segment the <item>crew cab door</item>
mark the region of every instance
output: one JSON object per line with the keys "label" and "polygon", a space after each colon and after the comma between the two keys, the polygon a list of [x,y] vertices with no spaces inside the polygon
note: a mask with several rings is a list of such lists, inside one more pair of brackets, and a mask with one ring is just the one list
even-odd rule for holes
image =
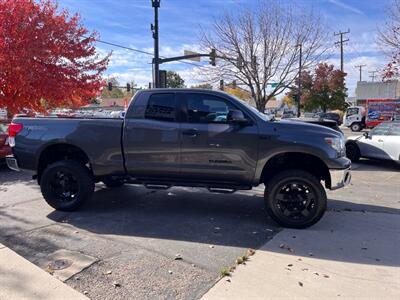
{"label": "crew cab door", "polygon": [[180,171],[180,137],[179,135],[180,127],[177,121],[177,104],[175,93],[171,92],[160,93],[148,92],[143,92],[137,96],[126,114],[123,135],[123,144],[126,168],[129,174],[136,177],[174,177],[179,175]]}
{"label": "crew cab door", "polygon": [[228,99],[202,92],[181,93],[183,110],[181,128],[181,171],[182,177],[190,180],[231,182],[242,184],[250,184],[254,176],[256,166],[258,151],[258,129],[256,123],[249,118],[249,124],[245,125],[232,124],[227,121],[227,117],[229,110],[241,110]]}

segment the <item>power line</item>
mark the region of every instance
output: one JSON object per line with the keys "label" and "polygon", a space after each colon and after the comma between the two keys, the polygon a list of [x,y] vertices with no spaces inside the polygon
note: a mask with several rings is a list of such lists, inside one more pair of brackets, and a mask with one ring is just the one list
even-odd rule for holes
{"label": "power line", "polygon": [[361,83],[362,79],[362,68],[366,66],[366,64],[363,64],[354,66],[355,68],[359,68],[359,80]]}
{"label": "power line", "polygon": [[[129,47],[106,41],[98,39],[95,39],[95,41],[101,43],[112,46],[128,50],[136,52],[153,56],[153,53]],[[186,64],[191,65],[198,67],[201,67],[201,65],[185,61],[181,61],[181,62]],[[83,36],[84,38],[88,38],[89,37]],[[164,58],[166,57],[162,57],[160,58]]]}
{"label": "power line", "polygon": [[349,39],[344,40],[343,37],[346,34],[350,33],[350,32],[349,28],[348,31],[345,32],[339,31],[339,33],[334,33],[334,36],[336,36],[340,35],[340,40],[336,42],[335,41],[335,46],[336,45],[340,44],[341,54],[341,71],[344,72],[344,60],[343,45],[344,43],[349,41]]}
{"label": "power line", "polygon": [[[97,39],[95,39],[95,41],[101,43],[109,45],[120,48],[136,52],[153,56],[153,53],[129,47],[113,43]],[[85,37],[83,38],[89,38],[87,37],[83,36]]]}
{"label": "power line", "polygon": [[367,72],[373,75],[368,76],[372,78],[372,82],[376,81],[375,80],[375,77],[379,76],[374,74],[379,72],[379,70],[374,70],[372,71]]}

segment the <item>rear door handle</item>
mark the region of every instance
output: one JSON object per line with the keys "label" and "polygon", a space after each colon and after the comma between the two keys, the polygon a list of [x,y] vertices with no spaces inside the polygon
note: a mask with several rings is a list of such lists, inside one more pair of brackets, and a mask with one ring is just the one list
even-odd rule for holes
{"label": "rear door handle", "polygon": [[182,131],[182,134],[185,135],[192,137],[196,137],[200,134],[199,133],[197,129],[188,129],[190,130],[186,130]]}
{"label": "rear door handle", "polygon": [[381,139],[379,139],[378,142],[385,142]]}

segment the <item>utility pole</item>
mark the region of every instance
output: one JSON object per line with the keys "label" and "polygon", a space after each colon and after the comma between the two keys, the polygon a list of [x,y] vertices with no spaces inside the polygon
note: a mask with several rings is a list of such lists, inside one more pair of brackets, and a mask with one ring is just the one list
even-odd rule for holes
{"label": "utility pole", "polygon": [[350,32],[349,28],[348,31],[344,32],[340,31],[339,33],[334,33],[334,36],[336,36],[340,35],[340,40],[336,42],[335,41],[335,46],[336,45],[340,44],[341,54],[341,71],[344,72],[344,60],[343,45],[344,43],[349,41],[349,39],[345,39],[344,41],[343,37],[344,35],[350,33]]}
{"label": "utility pole", "polygon": [[372,78],[372,82],[376,81],[375,80],[375,76],[376,77],[378,76],[374,74],[380,71],[378,70],[373,70],[375,71],[371,71],[367,72],[372,74],[373,75],[368,76]]}
{"label": "utility pole", "polygon": [[297,109],[297,117],[300,117],[300,111],[301,93],[301,81],[302,57],[302,44],[300,43],[295,46],[299,47],[299,67],[298,82],[298,86]]}
{"label": "utility pole", "polygon": [[160,1],[162,0],[151,0],[152,2],[152,6],[154,9],[154,24],[151,24],[151,29],[153,34],[154,44],[154,55],[153,62],[154,66],[153,83],[153,87],[158,88],[160,87],[159,65],[159,42],[158,21],[158,10],[160,6]]}
{"label": "utility pole", "polygon": [[358,68],[359,68],[359,80],[361,83],[362,79],[362,68],[366,66],[367,65],[363,64],[361,65],[357,65],[353,67]]}

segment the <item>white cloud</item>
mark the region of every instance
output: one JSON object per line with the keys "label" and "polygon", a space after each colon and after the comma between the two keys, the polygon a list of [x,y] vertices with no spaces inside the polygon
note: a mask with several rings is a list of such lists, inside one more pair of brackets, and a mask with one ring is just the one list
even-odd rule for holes
{"label": "white cloud", "polygon": [[346,10],[357,14],[364,15],[364,12],[348,4],[341,2],[343,1],[335,0],[328,0],[328,2]]}

